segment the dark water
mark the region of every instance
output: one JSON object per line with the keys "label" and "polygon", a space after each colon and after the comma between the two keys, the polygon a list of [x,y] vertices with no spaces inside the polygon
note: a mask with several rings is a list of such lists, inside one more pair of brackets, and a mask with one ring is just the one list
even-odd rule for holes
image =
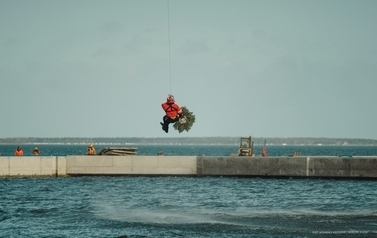
{"label": "dark water", "polygon": [[0,237],[7,237],[335,237],[377,237],[377,181],[288,179],[258,179],[207,177],[201,178],[183,177],[74,177],[51,179],[47,178],[7,179],[0,179]]}
{"label": "dark water", "polygon": [[[211,177],[124,177],[78,177],[56,178],[0,178],[0,237],[267,237],[377,237],[377,181],[370,180],[298,179],[279,179]],[[163,151],[167,154],[200,155],[227,155],[236,151],[238,147],[206,146],[144,146],[138,146],[138,154],[155,154],[159,151]],[[304,154],[311,154],[315,151],[331,155],[339,154],[360,155],[377,155],[375,147],[281,147],[269,148],[269,152],[275,151],[277,155],[291,154],[297,150]],[[40,146],[42,152],[58,155],[85,153],[87,145],[77,146]],[[8,151],[11,155],[15,146],[0,146],[2,151]]]}

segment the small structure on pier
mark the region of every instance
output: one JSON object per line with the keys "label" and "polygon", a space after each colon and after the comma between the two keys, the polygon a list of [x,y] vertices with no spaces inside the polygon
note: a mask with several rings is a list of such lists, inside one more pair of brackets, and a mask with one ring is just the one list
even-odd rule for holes
{"label": "small structure on pier", "polygon": [[136,152],[137,148],[133,147],[105,147],[107,148],[103,148],[98,154],[98,155],[102,155],[119,156],[132,155],[136,155]]}
{"label": "small structure on pier", "polygon": [[244,137],[240,138],[240,143],[238,151],[238,156],[254,156],[253,149],[254,142],[251,139],[251,137]]}

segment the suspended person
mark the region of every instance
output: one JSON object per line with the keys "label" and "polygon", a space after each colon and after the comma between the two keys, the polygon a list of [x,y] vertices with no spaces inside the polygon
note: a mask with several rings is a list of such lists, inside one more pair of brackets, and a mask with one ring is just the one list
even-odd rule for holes
{"label": "suspended person", "polygon": [[87,155],[95,155],[96,153],[95,149],[93,145],[94,144],[90,144],[87,149]]}
{"label": "suspended person", "polygon": [[183,119],[183,115],[181,107],[177,104],[175,103],[174,96],[170,94],[169,94],[167,98],[166,102],[161,105],[166,114],[163,118],[163,122],[160,122],[161,125],[163,130],[167,133],[168,133],[169,125],[170,123],[174,123],[178,121],[181,116]]}
{"label": "suspended person", "polygon": [[38,148],[36,146],[32,152],[33,155],[35,156],[39,156],[40,154],[40,152]]}
{"label": "suspended person", "polygon": [[14,153],[15,156],[23,156],[24,154],[24,153],[21,147],[19,146],[18,145]]}

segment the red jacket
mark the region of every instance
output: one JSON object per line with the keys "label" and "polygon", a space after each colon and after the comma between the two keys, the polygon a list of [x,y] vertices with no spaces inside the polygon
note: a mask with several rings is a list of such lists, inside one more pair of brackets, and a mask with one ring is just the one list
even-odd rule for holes
{"label": "red jacket", "polygon": [[23,156],[24,154],[22,149],[18,149],[20,150],[15,150],[14,155],[17,156]]}
{"label": "red jacket", "polygon": [[166,114],[166,116],[171,118],[173,119],[178,116],[177,115],[182,113],[182,110],[178,104],[174,103],[168,103],[166,102],[161,105]]}

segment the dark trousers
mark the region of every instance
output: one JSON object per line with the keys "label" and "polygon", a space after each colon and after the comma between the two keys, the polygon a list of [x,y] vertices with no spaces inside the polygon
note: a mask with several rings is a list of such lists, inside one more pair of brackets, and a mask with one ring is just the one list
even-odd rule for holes
{"label": "dark trousers", "polygon": [[180,119],[177,117],[173,118],[175,119],[166,116],[166,114],[163,118],[163,122],[162,129],[167,133],[168,133],[169,125],[170,123],[174,123],[178,121]]}

